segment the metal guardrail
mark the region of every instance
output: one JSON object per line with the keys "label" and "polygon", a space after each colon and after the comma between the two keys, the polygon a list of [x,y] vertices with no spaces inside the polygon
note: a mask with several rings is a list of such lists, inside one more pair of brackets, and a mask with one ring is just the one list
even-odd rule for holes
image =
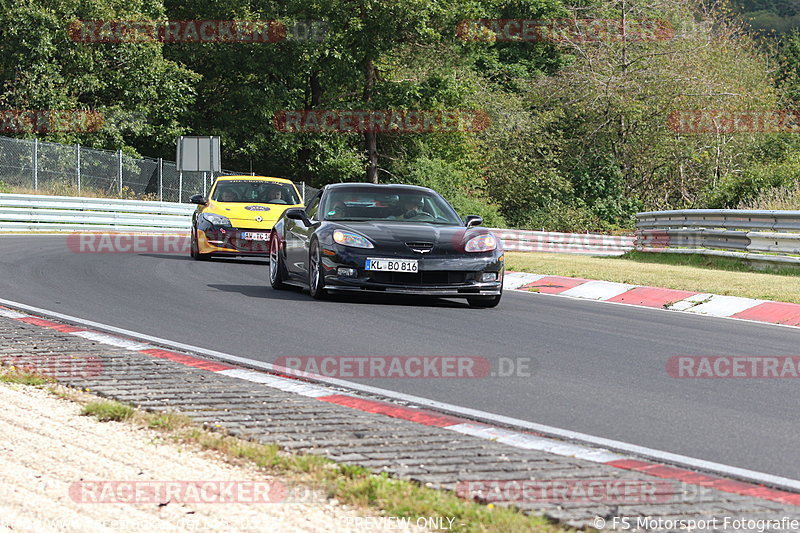
{"label": "metal guardrail", "polygon": [[144,231],[152,232],[161,231],[179,231],[188,230],[191,226],[191,214],[195,209],[196,205],[168,202],[76,197],[12,194],[0,194],[0,230],[7,231]]}
{"label": "metal guardrail", "polygon": [[800,211],[734,210],[676,210],[672,211],[642,212],[637,214],[635,249],[640,251],[664,253],[689,253],[740,258],[758,262],[779,263],[800,263]]}

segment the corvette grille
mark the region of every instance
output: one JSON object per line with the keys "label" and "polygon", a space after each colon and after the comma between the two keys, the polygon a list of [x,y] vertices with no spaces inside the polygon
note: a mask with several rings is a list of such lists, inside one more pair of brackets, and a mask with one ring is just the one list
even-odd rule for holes
{"label": "corvette grille", "polygon": [[371,280],[377,283],[400,285],[420,286],[449,285],[462,285],[468,280],[472,273],[471,272],[447,271],[421,271],[416,273],[400,272],[371,272],[370,275]]}

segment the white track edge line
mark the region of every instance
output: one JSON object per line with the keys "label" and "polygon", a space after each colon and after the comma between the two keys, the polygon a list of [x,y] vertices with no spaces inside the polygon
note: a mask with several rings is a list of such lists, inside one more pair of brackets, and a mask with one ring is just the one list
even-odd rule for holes
{"label": "white track edge line", "polygon": [[[321,378],[316,381],[429,407],[445,412],[469,417],[475,419],[528,430],[583,443],[619,452],[625,452],[667,463],[693,468],[794,491],[800,491],[800,480],[788,478],[649,448],[637,445],[536,423],[411,395],[332,378]],[[181,343],[112,326],[0,298],[0,303],[40,314],[78,323],[171,347],[207,355],[231,362],[235,362],[270,371],[284,371],[289,370],[267,363]]]}
{"label": "white track edge line", "polygon": [[[739,318],[730,316],[729,317],[698,313],[692,313],[687,310],[678,310],[647,306],[623,302],[615,302],[603,300],[597,300],[560,294],[544,293],[522,289],[512,289],[510,292],[545,296],[550,297],[558,297],[573,300],[631,307],[648,310],[666,312],[688,316],[701,317],[715,319],[739,321],[758,325],[782,327],[797,330],[800,326]],[[763,303],[788,303],[786,302],[776,302],[767,300]]]}

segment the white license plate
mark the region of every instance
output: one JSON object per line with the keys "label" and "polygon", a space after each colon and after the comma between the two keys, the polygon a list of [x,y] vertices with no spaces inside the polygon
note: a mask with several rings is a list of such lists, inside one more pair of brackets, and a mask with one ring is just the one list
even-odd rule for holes
{"label": "white license plate", "polygon": [[250,240],[265,241],[269,240],[269,233],[259,232],[243,232],[240,237],[245,240]]}
{"label": "white license plate", "polygon": [[408,272],[418,272],[418,260],[403,260],[379,258],[367,258],[365,265],[365,270],[372,271]]}

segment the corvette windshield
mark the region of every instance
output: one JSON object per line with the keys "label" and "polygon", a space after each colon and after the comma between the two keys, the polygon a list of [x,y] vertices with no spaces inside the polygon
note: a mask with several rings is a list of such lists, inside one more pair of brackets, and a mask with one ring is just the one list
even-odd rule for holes
{"label": "corvette windshield", "polygon": [[223,180],[218,183],[212,196],[212,200],[219,202],[240,203],[261,203],[294,205],[300,203],[294,188],[291,184],[279,182],[254,180]]}
{"label": "corvette windshield", "polygon": [[457,214],[445,200],[436,194],[422,190],[404,189],[341,188],[332,191],[326,201],[324,220],[339,221],[383,221],[438,224],[447,225],[462,225],[462,221]]}

